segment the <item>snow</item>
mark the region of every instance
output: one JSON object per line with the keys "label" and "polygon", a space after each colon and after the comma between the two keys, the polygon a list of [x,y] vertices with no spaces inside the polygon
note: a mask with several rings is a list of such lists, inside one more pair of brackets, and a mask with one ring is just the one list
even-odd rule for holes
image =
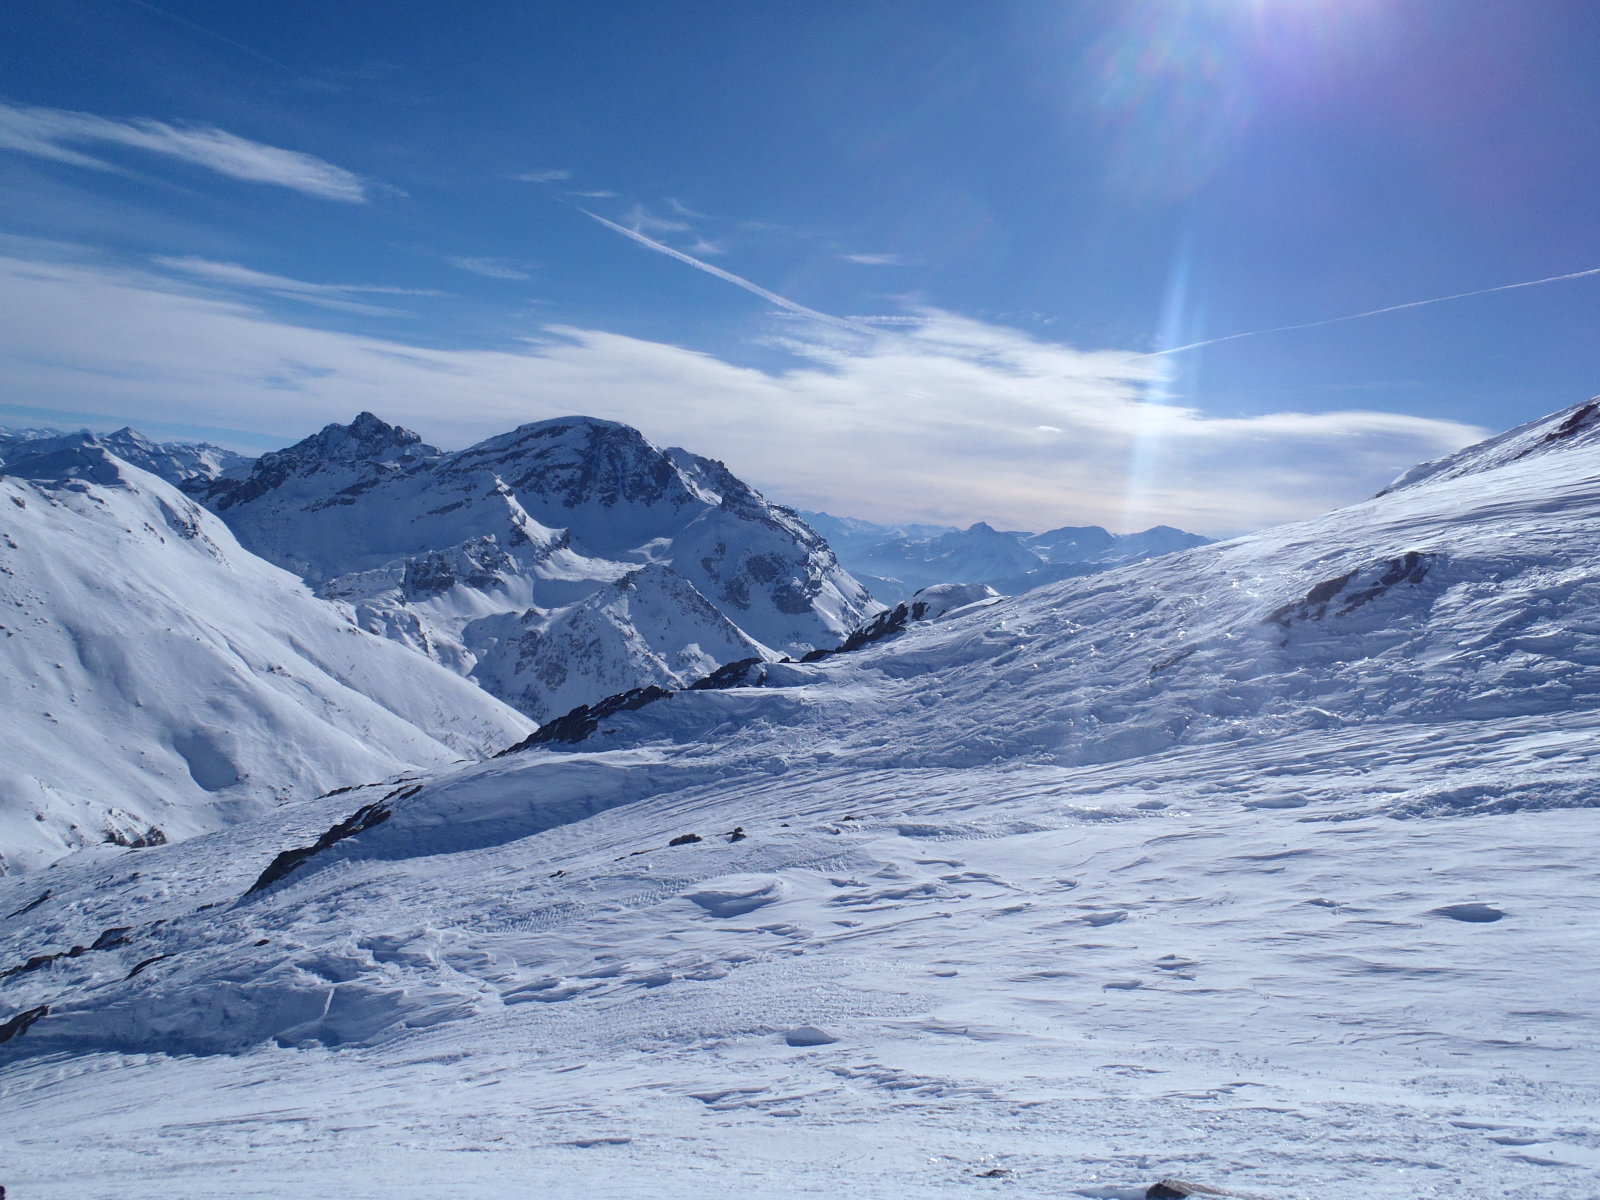
{"label": "snow", "polygon": [[773,659],[837,643],[879,607],[794,514],[768,502],[717,463],[680,450],[662,451],[629,426],[585,417],[534,422],[449,455],[366,413],[190,491],[219,513],[249,549],[313,582],[322,594],[355,604],[363,627],[430,657],[541,722],[628,688],[650,685],[685,686],[723,662],[753,655]]}
{"label": "snow", "polygon": [[[611,716],[577,746],[540,747],[283,806],[183,844],[71,859],[1,883],[0,971],[59,955],[0,980],[6,1015],[50,1009],[0,1048],[0,1124],[16,1194],[273,1197],[299,1192],[484,1197],[581,1189],[593,1196],[1136,1196],[1164,1177],[1273,1198],[1576,1197],[1600,1194],[1600,1003],[1592,983],[1600,820],[1592,759],[1600,717],[1600,446],[1543,441],[1568,415],[1528,434],[1539,453],[1489,456],[1319,519],[997,599],[979,595],[850,654],[762,666],[734,688],[690,690]],[[370,804],[390,814],[253,894],[249,887],[282,850],[308,845]]]}
{"label": "snow", "polygon": [[223,525],[166,483],[84,442],[16,459],[0,477],[0,668],[8,682],[7,748],[0,766],[0,871],[37,867],[75,847],[184,837],[227,823],[294,796],[497,751],[527,733],[529,722],[458,677],[355,627],[350,611],[313,598],[299,581],[242,550]]}

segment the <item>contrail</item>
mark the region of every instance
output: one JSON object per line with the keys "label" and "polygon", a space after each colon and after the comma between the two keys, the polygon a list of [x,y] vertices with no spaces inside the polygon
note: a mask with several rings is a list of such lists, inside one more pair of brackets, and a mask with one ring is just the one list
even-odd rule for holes
{"label": "contrail", "polygon": [[129,0],[134,4],[171,21],[175,22],[216,41],[225,44],[253,57],[291,75],[300,75],[299,71],[244,44],[198,24],[188,19],[160,8],[146,0]]}
{"label": "contrail", "polygon": [[637,231],[611,221],[585,209],[577,208],[585,215],[644,246],[673,258],[750,292],[784,309],[820,322],[874,336],[876,331],[855,322],[820,312],[783,297],[741,277],[657,241]]}
{"label": "contrail", "polygon": [[1565,274],[1388,306],[1354,314],[1308,322],[1239,333],[1200,341],[1149,353],[1139,357],[1159,357],[1226,342],[1273,333],[1308,329],[1404,310],[1499,292],[1600,275],[1600,267]]}

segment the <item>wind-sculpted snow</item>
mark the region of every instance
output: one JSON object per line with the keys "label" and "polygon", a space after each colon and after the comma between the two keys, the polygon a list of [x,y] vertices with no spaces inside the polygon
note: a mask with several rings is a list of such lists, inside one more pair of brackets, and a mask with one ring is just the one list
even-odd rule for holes
{"label": "wind-sculpted snow", "polygon": [[[575,739],[281,807],[214,835],[1,882],[0,970],[40,963],[5,978],[0,1021],[25,1024],[0,1049],[3,1124],[20,1193],[154,1195],[180,1177],[194,1194],[285,1195],[308,1187],[399,1196],[553,1194],[578,1182],[593,1196],[806,1195],[1139,1197],[1160,1178],[1192,1179],[1238,1195],[1396,1200],[1600,1195],[1600,1003],[1591,982],[1597,906],[1595,751],[1600,719],[1600,447],[1578,445],[1426,482],[1321,519],[1001,599],[949,594],[878,638],[813,661],[732,663],[713,685],[605,714]],[[252,893],[264,870],[305,849],[290,871]]]}
{"label": "wind-sculpted snow", "polygon": [[332,425],[301,443],[191,490],[227,520],[247,547],[317,584],[322,594],[354,603],[364,627],[428,655],[541,721],[633,686],[682,686],[724,662],[753,653],[774,658],[837,642],[878,607],[833,558],[825,543],[789,511],[770,504],[718,463],[679,450],[661,451],[628,426],[580,417],[533,423],[449,455],[423,444],[418,436],[364,413],[348,426]]}
{"label": "wind-sculpted snow", "polygon": [[349,611],[312,597],[297,580],[242,550],[223,524],[164,482],[109,455],[102,446],[74,442],[15,460],[0,478],[0,668],[9,682],[5,705],[6,749],[0,760],[0,871],[41,865],[75,847],[148,846],[234,821],[283,799],[417,765],[434,766],[499,750],[528,731],[527,722],[471,684],[355,627]]}

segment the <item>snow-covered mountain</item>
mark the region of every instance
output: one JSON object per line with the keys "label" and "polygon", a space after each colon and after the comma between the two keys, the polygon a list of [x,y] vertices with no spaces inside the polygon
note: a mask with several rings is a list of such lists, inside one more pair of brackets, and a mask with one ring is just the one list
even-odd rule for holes
{"label": "snow-covered mountain", "polygon": [[128,426],[107,434],[96,434],[86,429],[70,433],[48,428],[0,429],[0,465],[19,456],[35,457],[76,447],[100,447],[124,461],[178,485],[190,479],[212,479],[227,470],[247,465],[251,460],[247,457],[211,443],[169,442],[157,443]]}
{"label": "snow-covered mountain", "polygon": [[64,431],[54,427],[38,426],[0,426],[0,462],[12,452],[13,448],[27,442],[64,436]]}
{"label": "snow-covered mountain", "polygon": [[1600,396],[1558,414],[1530,422],[1441,459],[1421,464],[1406,472],[1379,495],[1385,495],[1432,480],[1438,481],[1486,472],[1498,467],[1551,454],[1564,455],[1578,448],[1600,444]]}
{"label": "snow-covered mountain", "polygon": [[351,611],[313,597],[297,579],[242,550],[221,522],[157,477],[115,458],[93,437],[74,435],[19,446],[0,475],[0,675],[6,682],[4,755],[0,755],[0,873],[41,865],[75,848],[101,844],[142,845],[210,830],[296,795],[495,752],[526,733],[530,723],[469,683],[357,628]]}
{"label": "snow-covered mountain", "polygon": [[1600,451],[1573,409],[1519,431],[1525,453],[1489,443],[1443,470],[1326,517],[997,599],[975,590],[877,624],[878,638],[808,662],[745,661],[695,689],[627,696],[573,741],[541,740],[497,759],[282,808],[207,838],[0,883],[4,1121],[14,1181],[57,1196],[154,1195],[180,1177],[193,1194],[289,1194],[306,1185],[404,1196],[554,1193],[578,1180],[595,1196],[1015,1194],[1129,1200],[1169,1176],[1239,1195],[1395,1200],[1600,1195],[1600,1001],[1592,984],[1600,811],[1593,779],[1600,720]]}
{"label": "snow-covered mountain", "polygon": [[686,684],[729,661],[750,656],[777,658],[833,645],[880,607],[837,563],[824,542],[791,511],[769,503],[719,464],[681,450],[660,450],[629,426],[583,417],[536,422],[452,454],[364,412],[348,426],[337,425],[214,480],[192,482],[188,489],[227,521],[246,547],[310,580],[322,594],[356,604],[362,624],[473,678],[492,693],[541,721],[633,686]]}
{"label": "snow-covered mountain", "polygon": [[843,566],[868,586],[876,597],[892,604],[919,590],[942,582],[983,583],[1009,595],[1058,580],[1092,574],[1121,565],[1208,544],[1210,539],[1162,525],[1134,534],[1116,535],[1098,526],[1060,528],[1040,533],[997,530],[983,521],[964,529],[923,525],[888,526],[811,511],[800,515],[826,538]]}

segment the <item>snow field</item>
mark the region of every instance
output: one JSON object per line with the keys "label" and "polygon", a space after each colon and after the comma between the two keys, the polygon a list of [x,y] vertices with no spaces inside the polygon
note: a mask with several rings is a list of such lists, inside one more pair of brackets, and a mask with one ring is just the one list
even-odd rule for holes
{"label": "snow field", "polygon": [[[449,1155],[472,1152],[515,1162],[452,1175],[462,1195],[492,1195],[512,1170],[554,1183],[592,1171],[576,1154],[605,1155],[615,1194],[686,1195],[749,1170],[765,1195],[811,1195],[842,1187],[882,1196],[886,1161],[916,1195],[971,1188],[978,1169],[1006,1168],[1013,1194],[1114,1194],[1169,1174],[1271,1196],[1580,1195],[1600,1182],[1600,1143],[1587,1120],[1596,1098],[1594,999],[1588,983],[1595,870],[1581,849],[1600,821],[1592,810],[1405,821],[1359,816],[1272,779],[1241,790],[1222,763],[1187,774],[1187,798],[1133,771],[1096,768],[1093,786],[1074,790],[1056,769],[895,774],[780,784],[772,797],[737,788],[650,797],[514,842],[399,860],[355,855],[241,905],[197,912],[172,958],[140,974],[151,1005],[126,1026],[105,998],[61,1018],[81,1028],[80,1053],[114,1074],[169,1069],[242,1105],[180,1121],[188,1194],[266,1194],[291,1178],[341,1179],[340,1154],[405,1162],[437,1184]],[[138,1187],[133,1144],[171,1145],[171,1120],[137,1133],[87,1080],[37,1089],[67,1066],[43,1039],[7,1075],[20,1152],[50,1163],[64,1111],[98,1152],[83,1186]],[[207,1022],[236,1027],[239,999],[255,987],[277,1035],[305,1048],[176,1059],[107,1056],[164,1011],[184,1014],[189,1028],[161,1031],[175,1049],[201,1044]],[[243,1182],[201,1164],[268,1144],[278,1123],[311,1157]],[[34,972],[19,1002],[41,1000],[69,969],[116,977],[154,941]],[[237,891],[257,864],[239,864],[165,912]],[[1454,920],[1433,910],[1476,900],[1507,914],[1491,924]],[[784,1032],[816,1024],[840,1041],[805,1051],[783,1045]],[[1497,750],[1502,771],[1549,740],[1533,736]],[[1445,765],[1423,760],[1380,781],[1392,789]],[[387,1194],[424,1196],[427,1187],[396,1169]],[[307,1099],[304,1064],[341,1082]],[[159,852],[196,856],[228,834]],[[329,1055],[316,1039],[370,1042]],[[351,1130],[370,1099],[386,1115]],[[440,1061],[458,1080],[440,1092]],[[14,1049],[47,1034],[42,1021]],[[704,841],[667,847],[685,831]]]}

